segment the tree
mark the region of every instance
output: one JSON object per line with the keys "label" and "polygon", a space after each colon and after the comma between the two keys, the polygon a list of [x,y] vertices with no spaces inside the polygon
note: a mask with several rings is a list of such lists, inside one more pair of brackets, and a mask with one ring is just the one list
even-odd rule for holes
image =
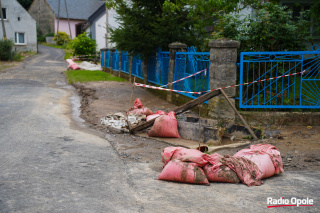
{"label": "tree", "polygon": [[303,12],[298,19],[293,18],[292,12],[285,7],[282,7],[277,4],[269,3],[254,6],[256,6],[255,14],[245,17],[241,17],[238,15],[234,15],[230,14],[223,17],[217,25],[216,30],[213,34],[213,38],[217,39],[222,37],[234,39],[241,42],[241,47],[240,51],[286,51],[301,50],[305,49],[305,42],[311,38],[310,32],[309,11]]}
{"label": "tree", "polygon": [[134,0],[130,1],[122,0],[107,0],[107,8],[114,8],[119,16],[118,15],[117,20],[120,24],[120,27],[116,29],[110,29],[110,40],[116,43],[118,49],[128,51],[135,55],[139,55],[143,58],[147,58],[155,53],[158,47],[165,49],[168,48],[169,43],[176,41],[186,42],[195,45],[196,37],[191,27],[191,23],[186,22],[186,13],[182,10],[173,14],[163,11],[163,5],[165,0]]}
{"label": "tree", "polygon": [[16,0],[27,10],[28,10],[33,1],[34,0]]}

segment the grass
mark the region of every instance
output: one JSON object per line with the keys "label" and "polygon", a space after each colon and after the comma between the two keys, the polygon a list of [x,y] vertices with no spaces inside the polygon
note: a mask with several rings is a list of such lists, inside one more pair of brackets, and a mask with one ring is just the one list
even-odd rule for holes
{"label": "grass", "polygon": [[63,49],[65,53],[64,60],[68,59],[73,56],[72,51],[73,50],[69,48],[65,45],[61,45],[51,44],[44,42],[40,42],[39,44],[46,46],[47,46],[59,49]]}
{"label": "grass", "polygon": [[102,81],[115,81],[119,82],[126,81],[126,80],[119,77],[114,76],[108,73],[107,73],[100,71],[79,70],[70,70],[72,71],[67,71],[65,72],[66,76],[66,78],[70,84],[80,82],[80,83],[83,82]]}

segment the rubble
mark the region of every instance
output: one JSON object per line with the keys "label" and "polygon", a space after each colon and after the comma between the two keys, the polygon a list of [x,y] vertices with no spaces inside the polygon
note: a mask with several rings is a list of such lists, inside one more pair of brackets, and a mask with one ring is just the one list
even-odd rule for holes
{"label": "rubble", "polygon": [[110,113],[100,119],[100,123],[107,126],[108,129],[112,131],[110,132],[118,132],[120,129],[120,132],[129,132],[128,123],[129,121],[130,125],[136,125],[140,123],[141,121],[145,121],[146,119],[146,115],[136,114],[131,114],[126,117],[123,113],[118,113],[110,114]]}

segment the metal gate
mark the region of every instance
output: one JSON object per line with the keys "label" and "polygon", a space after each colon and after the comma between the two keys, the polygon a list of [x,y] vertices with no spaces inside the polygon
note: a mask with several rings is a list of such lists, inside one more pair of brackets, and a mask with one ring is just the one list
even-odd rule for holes
{"label": "metal gate", "polygon": [[[239,104],[240,108],[320,108],[320,48],[313,46],[317,50],[309,51],[279,52],[242,52],[240,56],[240,84],[272,78],[270,80],[254,83],[250,83],[240,87],[239,96]],[[294,74],[287,77],[272,79],[273,78],[290,74]]]}

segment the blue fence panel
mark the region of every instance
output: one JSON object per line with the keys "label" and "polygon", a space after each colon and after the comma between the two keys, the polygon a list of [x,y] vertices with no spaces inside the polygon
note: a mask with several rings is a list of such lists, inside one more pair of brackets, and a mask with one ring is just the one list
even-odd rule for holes
{"label": "blue fence panel", "polygon": [[113,53],[112,58],[112,69],[115,71],[119,71],[119,54],[117,50],[116,49]]}
{"label": "blue fence panel", "polygon": [[124,51],[122,51],[121,56],[121,71],[125,73],[129,74],[129,57],[128,52]]}
{"label": "blue fence panel", "polygon": [[137,77],[141,79],[144,79],[144,74],[141,68],[141,62],[142,62],[140,58],[139,57],[138,55],[137,57],[133,57],[132,62],[132,75]]}
{"label": "blue fence panel", "polygon": [[100,57],[101,67],[105,67],[105,52],[107,51],[102,50],[100,54],[101,54]]}
{"label": "blue fence panel", "polygon": [[[188,49],[188,52],[177,52],[175,62],[175,70],[174,81],[175,81],[190,75],[205,69],[207,69],[207,71],[174,84],[173,87],[176,90],[187,91],[194,92],[205,91],[209,90],[210,74],[209,75],[210,67],[210,52],[193,52],[197,49],[193,48]],[[196,94],[180,93],[186,96],[193,98],[199,97],[201,95]]]}
{"label": "blue fence panel", "polygon": [[148,69],[148,81],[152,83],[160,85],[164,85],[168,83],[169,62],[170,60],[169,56],[169,52],[165,52],[160,49],[157,54],[156,56],[149,58]]}
{"label": "blue fence panel", "polygon": [[251,83],[240,87],[239,107],[244,108],[320,108],[320,48],[314,51],[271,52],[243,52],[240,56],[240,84],[250,82],[301,72],[303,72],[303,74],[289,76],[256,83]]}
{"label": "blue fence panel", "polygon": [[106,50],[108,51],[105,51],[105,66],[106,68],[110,68],[110,50]]}

